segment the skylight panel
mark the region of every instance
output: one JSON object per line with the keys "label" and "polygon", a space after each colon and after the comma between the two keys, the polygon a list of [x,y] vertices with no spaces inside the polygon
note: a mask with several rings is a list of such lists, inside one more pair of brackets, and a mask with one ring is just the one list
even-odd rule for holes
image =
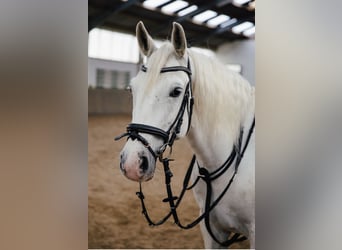
{"label": "skylight panel", "polygon": [[178,1],[175,1],[161,8],[161,11],[167,14],[173,14],[177,11],[189,5],[189,3],[185,1],[180,0],[176,0]]}
{"label": "skylight panel", "polygon": [[229,16],[222,14],[214,18],[209,20],[207,23],[208,26],[212,28],[214,28],[223,23],[229,20],[230,18]]}
{"label": "skylight panel", "polygon": [[233,0],[233,4],[236,5],[241,6],[250,1],[251,0]]}
{"label": "skylight panel", "polygon": [[145,8],[154,9],[163,4],[169,1],[170,0],[148,0],[146,1],[145,2],[144,0],[143,5]]}
{"label": "skylight panel", "polygon": [[249,37],[253,36],[255,33],[255,26],[253,26],[253,27],[248,29],[243,32],[243,35]]}
{"label": "skylight panel", "polygon": [[251,11],[255,10],[255,1],[251,1],[253,2],[249,2],[247,9]]}
{"label": "skylight panel", "polygon": [[220,28],[225,28],[237,22],[237,20],[238,19],[234,18],[232,19],[231,19],[221,24],[220,23]]}
{"label": "skylight panel", "polygon": [[217,12],[211,10],[207,10],[193,17],[193,21],[197,23],[202,23],[211,18],[215,17],[217,14]]}
{"label": "skylight panel", "polygon": [[188,14],[198,9],[198,6],[196,5],[192,5],[188,7],[187,8],[182,10],[179,12],[178,13],[179,16],[183,16]]}
{"label": "skylight panel", "polygon": [[232,32],[236,34],[238,34],[254,26],[255,25],[251,22],[244,22],[242,23],[237,25],[232,28]]}

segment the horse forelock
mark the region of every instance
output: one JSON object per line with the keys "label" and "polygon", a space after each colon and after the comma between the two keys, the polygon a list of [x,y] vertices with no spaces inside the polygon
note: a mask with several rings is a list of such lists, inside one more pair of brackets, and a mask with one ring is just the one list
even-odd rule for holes
{"label": "horse forelock", "polygon": [[164,44],[149,57],[146,65],[147,67],[147,71],[145,77],[146,85],[145,92],[148,92],[157,82],[157,80],[160,75],[160,71],[165,65],[169,59],[171,55],[175,53],[174,49],[171,43],[169,42],[165,42]]}

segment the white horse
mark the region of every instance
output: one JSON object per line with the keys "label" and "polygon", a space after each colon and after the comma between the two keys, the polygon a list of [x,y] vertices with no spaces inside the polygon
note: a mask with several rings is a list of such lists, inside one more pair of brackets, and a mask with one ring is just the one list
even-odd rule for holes
{"label": "white horse", "polygon": [[[243,129],[242,146],[247,140],[248,131],[254,119],[255,101],[255,89],[239,75],[230,71],[216,60],[197,53],[187,48],[186,37],[182,26],[177,23],[173,23],[171,42],[166,42],[158,49],[141,21],[136,26],[136,33],[141,53],[146,56],[146,68],[142,71],[132,80],[130,85],[133,97],[132,123],[148,125],[161,131],[165,131],[170,128],[172,133],[175,129],[173,124],[180,110],[190,77],[194,101],[192,117],[190,125],[189,105],[186,112],[182,113],[183,122],[179,130],[175,132],[178,138],[186,137],[197,157],[198,166],[204,167],[211,173],[225,162],[233,148],[239,138],[240,130]],[[255,154],[255,137],[253,133],[250,139],[233,183],[215,208],[210,212],[210,223],[213,234],[221,241],[225,241],[231,232],[237,232],[249,238],[251,248],[255,248]],[[125,176],[132,180],[141,182],[150,180],[154,174],[158,150],[164,145],[163,136],[155,132],[151,133],[140,130],[138,134],[144,139],[129,138],[126,143],[121,153],[120,167]],[[234,173],[235,168],[231,167],[221,176],[212,182],[212,200],[219,196]],[[206,191],[206,184],[200,180],[194,188],[194,195],[200,209],[200,213],[204,212]],[[213,240],[203,222],[201,222],[201,230],[206,248],[220,248],[223,247]],[[171,70],[166,73],[161,72],[161,68],[179,66],[183,69],[190,67],[192,74],[187,75],[186,70]],[[200,173],[195,165],[191,178],[194,181]]]}

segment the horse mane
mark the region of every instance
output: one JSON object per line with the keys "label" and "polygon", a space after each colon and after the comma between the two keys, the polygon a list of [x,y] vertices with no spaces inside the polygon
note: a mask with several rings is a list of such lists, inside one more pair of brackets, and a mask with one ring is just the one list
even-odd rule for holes
{"label": "horse mane", "polygon": [[193,84],[193,89],[195,98],[194,113],[207,115],[197,115],[198,122],[209,129],[218,132],[222,131],[222,129],[229,129],[234,141],[238,138],[240,129],[243,125],[247,115],[254,107],[254,99],[255,89],[239,74],[230,70],[215,58],[201,54],[189,49],[189,55],[194,65],[193,71],[195,72]]}
{"label": "horse mane", "polygon": [[[243,124],[247,114],[254,106],[254,98],[255,90],[241,75],[230,70],[215,58],[209,57],[199,53],[191,49],[186,50],[194,67],[192,70],[195,74],[193,76],[193,93],[195,98],[194,111],[194,118],[204,129],[208,129],[217,132],[228,129],[231,135],[235,136],[234,141],[238,138],[240,129]],[[154,70],[148,70],[146,75],[148,84],[146,90],[152,87],[157,81],[160,70],[174,53],[173,45],[169,42],[165,42],[161,47],[152,54],[148,61],[147,67]]]}

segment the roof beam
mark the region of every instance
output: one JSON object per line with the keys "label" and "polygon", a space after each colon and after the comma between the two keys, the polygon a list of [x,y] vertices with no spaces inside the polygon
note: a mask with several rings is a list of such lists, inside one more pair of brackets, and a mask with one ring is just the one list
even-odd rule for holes
{"label": "roof beam", "polygon": [[172,2],[174,1],[172,0],[170,0],[166,2],[161,5],[157,6],[158,9],[160,9],[165,6],[171,3]]}
{"label": "roof beam", "polygon": [[[192,38],[192,42],[191,45],[193,46],[209,39],[214,36],[216,36],[222,34],[222,33],[230,31],[233,27],[246,21],[251,21],[251,18],[247,18],[238,20],[235,22],[231,21],[234,19],[231,19],[227,21],[225,26],[223,27],[220,26],[205,36],[199,36]],[[235,34],[238,35],[240,34]]]}
{"label": "roof beam", "polygon": [[[174,18],[168,20],[167,25],[168,25],[173,22],[177,22],[180,23],[198,14],[215,6],[219,6],[221,7],[233,1],[231,0],[230,1],[224,0],[211,0],[213,1],[208,1],[208,3],[200,6],[195,10],[183,16],[178,17]],[[152,36],[153,35],[158,33],[164,30],[165,29],[165,25],[161,25],[151,31]]]}
{"label": "roof beam", "polygon": [[115,6],[103,12],[99,15],[94,17],[88,18],[88,32],[92,30],[92,29],[101,25],[105,22],[107,18],[122,11],[139,2],[139,0],[129,0],[125,2],[118,6]]}

